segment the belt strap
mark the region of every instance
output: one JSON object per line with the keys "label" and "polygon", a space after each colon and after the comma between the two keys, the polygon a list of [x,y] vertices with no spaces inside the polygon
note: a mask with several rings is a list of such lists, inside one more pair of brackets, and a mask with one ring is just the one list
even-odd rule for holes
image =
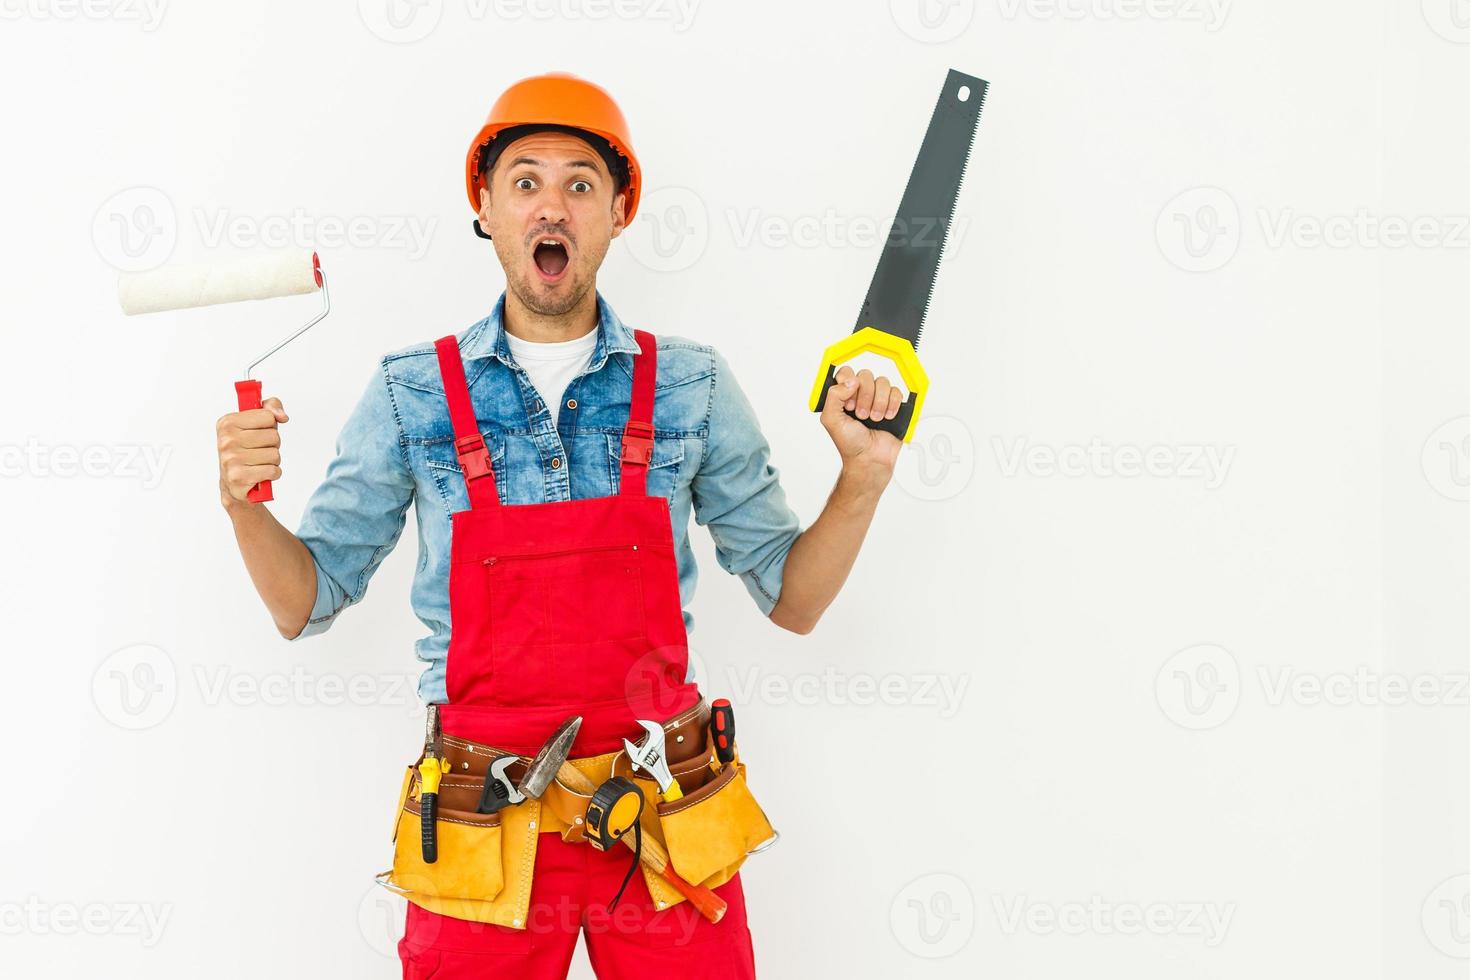
{"label": "belt strap", "polygon": [[463,367],[462,359],[456,338],[451,335],[437,340],[435,345],[455,440],[456,454],[464,475],[471,508],[486,508],[500,505],[490,453],[478,426]]}

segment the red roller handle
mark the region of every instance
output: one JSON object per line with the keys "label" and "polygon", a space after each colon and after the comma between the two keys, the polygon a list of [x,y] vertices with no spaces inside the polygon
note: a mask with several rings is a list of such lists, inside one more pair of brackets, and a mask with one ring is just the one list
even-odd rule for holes
{"label": "red roller handle", "polygon": [[[262,407],[262,383],[257,380],[245,380],[235,382],[239,411],[258,409]],[[247,493],[247,499],[252,502],[264,502],[273,500],[272,486],[271,481],[260,481]]]}

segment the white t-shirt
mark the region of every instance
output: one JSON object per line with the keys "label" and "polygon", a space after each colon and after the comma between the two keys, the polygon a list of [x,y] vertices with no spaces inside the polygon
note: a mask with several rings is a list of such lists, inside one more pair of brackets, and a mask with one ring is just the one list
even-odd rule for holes
{"label": "white t-shirt", "polygon": [[553,426],[557,425],[559,413],[568,384],[586,369],[596,346],[597,330],[595,326],[583,337],[561,342],[534,342],[521,339],[507,333],[506,338],[513,358],[526,372],[544,402],[550,409]]}

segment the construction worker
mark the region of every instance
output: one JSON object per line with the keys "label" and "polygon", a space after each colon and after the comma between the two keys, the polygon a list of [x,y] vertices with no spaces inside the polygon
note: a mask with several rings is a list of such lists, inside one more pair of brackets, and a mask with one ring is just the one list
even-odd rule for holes
{"label": "construction worker", "polygon": [[[220,494],[251,579],[284,638],[319,634],[363,595],[376,568],[398,541],[409,505],[415,502],[420,554],[410,599],[430,634],[417,642],[423,701],[444,707],[444,732],[530,755],[560,719],[583,716],[574,756],[608,754],[639,733],[635,718],[685,716],[703,704],[686,652],[697,569],[688,539],[688,517],[709,528],[721,567],[741,578],[758,607],[780,628],[808,634],[844,584],[895,464],[901,441],[847,416],[893,418],[903,396],[886,378],[842,367],[819,416],[841,460],[836,484],[818,519],[804,529],[788,505],[754,412],[722,355],[696,340],[629,329],[597,290],[597,273],[611,243],[635,216],[644,179],[622,113],[604,89],[559,72],[521,80],[500,96],[468,153],[466,177],[478,234],[492,241],[507,287],[489,315],[458,335],[405,348],[383,358],[339,438],[337,450],[294,535],[246,494],[256,482],[282,476],[279,427],[288,417],[279,400],[219,419]],[[564,977],[580,931],[599,977],[746,978],[755,972],[738,872],[716,888],[728,911],[714,924],[683,902],[659,909],[643,879],[635,876],[615,913],[600,916],[625,873],[626,855],[606,853],[535,831],[528,916],[457,918],[410,899],[401,952],[405,977]]]}

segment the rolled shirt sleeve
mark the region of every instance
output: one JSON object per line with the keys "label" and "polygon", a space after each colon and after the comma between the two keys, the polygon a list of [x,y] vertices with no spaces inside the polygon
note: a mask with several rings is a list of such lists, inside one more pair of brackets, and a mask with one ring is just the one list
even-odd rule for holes
{"label": "rolled shirt sleeve", "polygon": [[722,355],[715,351],[715,374],[705,455],[691,482],[692,505],[696,523],[708,527],[715,546],[717,561],[727,572],[739,576],[762,613],[768,616],[779,599],[785,562],[792,545],[802,530],[797,516],[788,505],[776,468],[771,465],[769,445],[763,435],[754,410]]}
{"label": "rolled shirt sleeve", "polygon": [[336,440],[336,455],[328,466],[324,480],[308,500],[297,534],[313,556],[317,582],[316,599],[307,624],[294,640],[324,632],[342,610],[361,599],[374,572],[400,538],[415,490],[384,370],[375,374]]}

